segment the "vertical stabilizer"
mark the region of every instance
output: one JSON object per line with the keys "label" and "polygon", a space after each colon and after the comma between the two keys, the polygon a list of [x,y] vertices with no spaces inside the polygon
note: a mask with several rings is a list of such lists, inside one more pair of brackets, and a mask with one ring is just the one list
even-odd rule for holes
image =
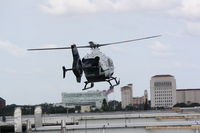
{"label": "vertical stabilizer", "polygon": [[71,45],[72,52],[73,58],[73,62],[72,69],[75,76],[76,76],[77,82],[81,82],[81,78],[83,73],[82,64],[82,62],[79,55],[78,50],[75,44],[73,45]]}

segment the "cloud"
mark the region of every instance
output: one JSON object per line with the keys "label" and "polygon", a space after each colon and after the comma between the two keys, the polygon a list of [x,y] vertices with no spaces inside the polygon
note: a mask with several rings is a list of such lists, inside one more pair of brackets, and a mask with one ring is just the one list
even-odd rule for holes
{"label": "cloud", "polygon": [[200,35],[200,22],[195,22],[197,21],[193,22],[187,22],[186,24],[186,28],[187,32],[188,32],[193,35]]}
{"label": "cloud", "polygon": [[155,42],[155,43],[150,46],[150,48],[152,52],[153,55],[160,56],[169,56],[173,54],[171,53],[169,47],[166,45],[158,41]]}
{"label": "cloud", "polygon": [[135,11],[154,11],[164,13],[174,16],[180,16],[190,18],[199,18],[200,16],[200,1],[198,0],[164,0],[166,1],[160,0],[46,0],[46,3],[41,4],[40,7],[44,12],[54,15],[71,14],[84,14],[102,12],[114,12]]}
{"label": "cloud", "polygon": [[191,63],[187,62],[183,62],[177,61],[176,62],[172,62],[170,65],[166,66],[168,65],[164,65],[169,68],[178,69],[200,69],[200,66],[196,64],[189,62]]}
{"label": "cloud", "polygon": [[115,3],[115,8],[116,10],[127,11],[127,10],[131,11],[134,10],[132,11],[139,10],[137,11],[141,10],[146,11],[152,10],[153,12],[153,10],[166,9],[170,7],[174,2],[176,0],[170,0],[166,1],[160,0],[117,0],[119,1]]}
{"label": "cloud", "polygon": [[116,53],[119,54],[127,54],[127,50],[118,46],[113,46],[115,47],[110,47],[110,51],[111,50]]}
{"label": "cloud", "polygon": [[88,13],[95,12],[96,10],[96,8],[94,4],[88,0],[48,0],[47,4],[43,5],[40,5],[41,9],[46,12],[53,15],[58,15],[66,13],[68,14],[75,13],[75,14],[78,13],[78,14],[81,13]]}
{"label": "cloud", "polygon": [[43,48],[54,48],[61,47],[56,44],[46,44],[41,47]]}
{"label": "cloud", "polygon": [[94,13],[101,12],[113,12],[126,11],[130,11],[135,10],[133,11],[145,10],[145,11],[162,9],[170,7],[174,2],[176,0],[169,0],[167,1],[159,0],[116,0],[46,0],[48,1],[44,4],[40,5],[40,7],[43,11],[53,15],[72,14]]}
{"label": "cloud", "polygon": [[12,55],[16,56],[20,56],[25,55],[25,51],[26,53],[25,49],[23,49],[19,47],[15,44],[12,43],[8,41],[1,41],[0,39],[0,50],[3,50],[7,52]]}
{"label": "cloud", "polygon": [[174,9],[173,9],[170,11],[169,12],[171,15],[180,16],[193,19],[200,18],[200,1],[198,0],[181,0],[179,6],[178,6]]}
{"label": "cloud", "polygon": [[179,33],[185,36],[186,34],[186,36],[200,35],[200,4],[200,0],[180,0],[176,7],[168,11],[169,15],[176,17],[180,17],[183,21],[182,21],[184,24],[184,28],[182,29],[182,33]]}

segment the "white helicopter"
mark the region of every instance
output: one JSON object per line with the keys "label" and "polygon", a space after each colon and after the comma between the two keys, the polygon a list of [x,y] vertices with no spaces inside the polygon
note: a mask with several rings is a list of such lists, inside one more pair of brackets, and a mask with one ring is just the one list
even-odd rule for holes
{"label": "white helicopter", "polygon": [[[62,67],[63,71],[63,78],[65,78],[65,75],[67,71],[73,71],[73,72],[76,77],[77,82],[81,83],[81,78],[84,71],[84,73],[87,80],[87,81],[84,82],[85,84],[84,88],[81,90],[84,90],[92,88],[94,86],[94,82],[107,82],[110,84],[110,88],[114,88],[114,86],[116,86],[120,84],[120,80],[116,80],[118,79],[115,77],[113,77],[114,71],[114,65],[112,59],[107,56],[100,51],[99,47],[117,44],[121,43],[125,43],[129,42],[136,41],[153,38],[161,36],[162,35],[155,35],[157,36],[152,36],[141,38],[130,40],[116,42],[110,43],[101,44],[97,44],[91,41],[90,40],[89,45],[83,46],[77,46],[74,44],[70,46],[72,47],[65,47],[49,48],[29,49],[28,50],[28,51],[45,50],[53,50],[70,49],[72,50],[73,60],[72,68],[68,69],[65,68],[65,66]],[[88,54],[81,59],[79,55],[77,47],[78,48],[91,48],[91,53]],[[113,81],[114,79],[115,84],[112,84],[111,81]],[[87,86],[90,82],[90,86],[88,88]]]}

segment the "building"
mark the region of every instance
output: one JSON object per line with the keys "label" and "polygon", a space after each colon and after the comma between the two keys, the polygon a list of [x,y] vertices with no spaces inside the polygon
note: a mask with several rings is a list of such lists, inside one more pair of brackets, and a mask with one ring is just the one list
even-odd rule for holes
{"label": "building", "polygon": [[89,112],[91,111],[91,107],[86,105],[87,106],[81,106],[81,113],[88,112]]}
{"label": "building", "polygon": [[133,97],[132,90],[132,84],[128,84],[127,86],[121,87],[121,97],[122,107],[123,109],[127,107],[125,106],[132,105],[132,95]]}
{"label": "building", "polygon": [[169,75],[156,75],[152,77],[150,81],[150,85],[151,103],[151,107],[167,107],[171,107],[176,104],[176,81],[174,77],[175,76]]}
{"label": "building", "polygon": [[95,106],[97,108],[101,108],[103,100],[104,99],[108,100],[107,99],[106,91],[90,91],[86,92],[82,92],[74,93],[69,93],[63,92],[62,95],[62,104],[65,104],[65,106],[70,106],[68,107],[77,106],[87,106],[85,105]]}
{"label": "building", "polygon": [[0,109],[4,108],[6,105],[6,101],[2,98],[0,96]]}
{"label": "building", "polygon": [[200,103],[200,89],[177,89],[176,91],[176,95],[177,103],[183,103],[187,104],[196,103]]}
{"label": "building", "polygon": [[144,92],[144,96],[138,97],[133,97],[133,102],[132,100],[133,107],[137,107],[136,108],[140,107],[140,106],[145,104],[146,101],[148,104],[148,93],[146,89]]}
{"label": "building", "polygon": [[144,92],[144,96],[138,97],[133,97],[133,85],[131,84],[126,85],[128,86],[121,87],[121,97],[122,107],[123,109],[127,107],[125,106],[132,106],[137,108],[140,107],[146,103],[144,102],[148,102],[148,93],[146,89]]}

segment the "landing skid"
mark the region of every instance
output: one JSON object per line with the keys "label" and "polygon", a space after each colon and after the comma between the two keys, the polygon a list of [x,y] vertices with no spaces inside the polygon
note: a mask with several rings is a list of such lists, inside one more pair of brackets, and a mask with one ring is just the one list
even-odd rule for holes
{"label": "landing skid", "polygon": [[[120,84],[120,80],[117,81],[116,77],[111,77],[111,78],[104,81],[107,81],[110,85],[110,89],[115,87],[116,86]],[[85,84],[84,89],[81,90],[86,90],[91,88],[94,87],[94,82],[91,82],[86,81],[84,82]],[[112,81],[114,80],[115,82],[114,86],[111,82]],[[86,86],[90,83],[90,86],[88,87]]]}

